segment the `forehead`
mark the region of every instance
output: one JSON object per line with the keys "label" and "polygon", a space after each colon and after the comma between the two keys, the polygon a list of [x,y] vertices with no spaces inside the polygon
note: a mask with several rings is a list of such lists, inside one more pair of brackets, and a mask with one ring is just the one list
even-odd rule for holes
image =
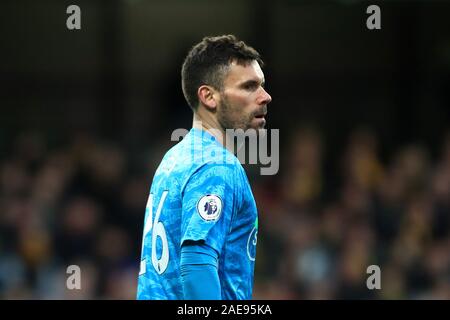
{"label": "forehead", "polygon": [[234,60],[230,65],[229,70],[224,80],[225,86],[238,84],[250,80],[254,80],[260,82],[264,81],[264,74],[259,64],[255,59],[250,63],[244,64],[239,64]]}

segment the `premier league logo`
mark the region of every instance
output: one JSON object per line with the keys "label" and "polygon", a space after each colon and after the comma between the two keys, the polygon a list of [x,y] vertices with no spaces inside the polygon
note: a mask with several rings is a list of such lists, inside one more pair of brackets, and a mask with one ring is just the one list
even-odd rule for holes
{"label": "premier league logo", "polygon": [[222,206],[222,202],[221,198],[215,195],[207,195],[205,196],[204,196],[198,201],[197,206],[197,210],[199,214],[204,220],[208,221],[212,221],[216,220],[220,217]]}
{"label": "premier league logo", "polygon": [[205,203],[204,210],[208,216],[209,216],[216,213],[217,211],[217,205],[215,199],[211,199],[210,201]]}

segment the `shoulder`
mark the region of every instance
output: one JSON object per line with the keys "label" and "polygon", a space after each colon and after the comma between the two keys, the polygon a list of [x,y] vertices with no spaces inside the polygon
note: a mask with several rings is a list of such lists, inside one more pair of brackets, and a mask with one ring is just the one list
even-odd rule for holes
{"label": "shoulder", "polygon": [[220,163],[212,161],[208,161],[203,163],[199,166],[192,172],[191,176],[194,177],[197,181],[208,180],[211,182],[220,182],[229,184],[234,185],[236,177],[239,173],[239,167],[234,163]]}

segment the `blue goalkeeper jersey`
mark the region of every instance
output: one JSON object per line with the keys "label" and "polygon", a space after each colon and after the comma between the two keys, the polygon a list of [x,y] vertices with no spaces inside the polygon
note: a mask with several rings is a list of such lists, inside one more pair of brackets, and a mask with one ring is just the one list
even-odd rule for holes
{"label": "blue goalkeeper jersey", "polygon": [[154,176],[146,209],[145,216],[140,268],[138,280],[137,299],[184,299],[180,273],[180,253],[183,242],[189,240],[202,240],[219,253],[218,269],[222,299],[251,299],[253,286],[254,266],[256,251],[258,220],[256,204],[245,172],[238,159],[218,142],[214,136],[203,130],[192,128],[182,141],[178,143],[166,153]]}

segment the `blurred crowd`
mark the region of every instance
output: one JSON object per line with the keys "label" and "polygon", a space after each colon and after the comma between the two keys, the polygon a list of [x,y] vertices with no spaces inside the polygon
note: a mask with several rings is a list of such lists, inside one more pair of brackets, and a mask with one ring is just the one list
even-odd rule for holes
{"label": "blurred crowd", "polygon": [[[445,140],[438,153],[437,159],[433,160],[429,150],[419,143],[397,148],[382,161],[380,154],[380,144],[376,134],[367,129],[359,129],[352,132],[346,144],[338,152],[338,157],[326,159],[325,140],[319,131],[312,128],[304,128],[293,135],[291,146],[284,155],[284,173],[279,180],[269,180],[255,188],[260,212],[260,221],[257,274],[255,298],[266,299],[450,299],[450,134]],[[368,290],[367,279],[374,273],[367,268],[372,265],[378,266],[381,274],[381,289]]]}
{"label": "blurred crowd", "polygon": [[[290,136],[291,144],[282,151],[279,175],[260,177],[251,168],[248,172],[259,211],[259,227],[254,294],[254,299],[450,299],[450,134],[444,141],[435,158],[425,146],[414,144],[399,147],[381,160],[378,136],[369,130],[355,130],[333,159],[328,158],[326,142],[319,129],[302,128]],[[135,299],[145,206],[152,177],[161,157],[172,143],[169,136],[154,143],[154,149],[133,150],[95,136],[79,135],[63,146],[49,146],[42,134],[28,133],[17,137],[6,152],[0,156],[0,299]],[[81,269],[81,290],[68,290],[66,285],[68,265],[78,265]],[[368,290],[366,283],[369,265],[378,265],[381,272],[381,289]]]}

